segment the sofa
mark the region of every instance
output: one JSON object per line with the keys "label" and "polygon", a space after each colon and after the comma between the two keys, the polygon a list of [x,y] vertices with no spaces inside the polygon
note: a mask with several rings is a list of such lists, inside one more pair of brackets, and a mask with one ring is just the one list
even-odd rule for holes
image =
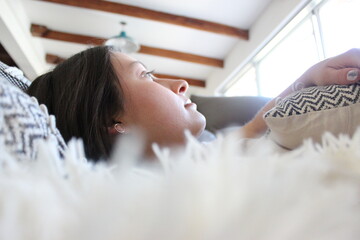
{"label": "sofa", "polygon": [[192,102],[196,103],[198,111],[202,113],[206,118],[206,130],[215,133],[223,129],[230,127],[241,126],[245,124],[253,118],[256,114],[267,102],[272,99],[264,97],[258,96],[250,96],[228,97],[200,96],[196,95],[192,95],[190,98]]}

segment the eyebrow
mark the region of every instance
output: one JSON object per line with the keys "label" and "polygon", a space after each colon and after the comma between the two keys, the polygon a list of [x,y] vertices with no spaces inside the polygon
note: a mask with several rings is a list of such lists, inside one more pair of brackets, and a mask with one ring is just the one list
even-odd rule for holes
{"label": "eyebrow", "polygon": [[136,64],[140,64],[141,65],[146,69],[147,69],[146,65],[140,61],[134,61],[128,66],[131,67]]}

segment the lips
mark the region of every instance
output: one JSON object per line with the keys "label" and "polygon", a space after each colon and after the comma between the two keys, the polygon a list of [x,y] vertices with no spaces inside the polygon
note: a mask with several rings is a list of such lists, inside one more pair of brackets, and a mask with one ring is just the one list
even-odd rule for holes
{"label": "lips", "polygon": [[185,102],[184,107],[186,108],[191,106],[195,106],[196,108],[196,104],[191,102],[190,98],[189,100],[188,98]]}

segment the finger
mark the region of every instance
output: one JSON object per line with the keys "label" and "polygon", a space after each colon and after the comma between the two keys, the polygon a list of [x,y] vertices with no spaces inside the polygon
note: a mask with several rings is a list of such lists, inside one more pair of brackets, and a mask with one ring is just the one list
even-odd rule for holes
{"label": "finger", "polygon": [[335,80],[336,84],[341,84],[339,85],[345,84],[343,85],[355,83],[360,80],[360,69],[356,68],[345,68],[336,70],[334,70],[338,72],[337,73],[335,76],[338,78]]}
{"label": "finger", "polygon": [[350,70],[347,72],[346,79],[351,82],[354,82],[359,81],[360,77],[359,70],[357,69],[354,69]]}
{"label": "finger", "polygon": [[339,55],[329,59],[328,63],[329,65],[329,67],[340,68],[346,67],[349,68],[360,68],[360,49],[354,48],[353,48]]}

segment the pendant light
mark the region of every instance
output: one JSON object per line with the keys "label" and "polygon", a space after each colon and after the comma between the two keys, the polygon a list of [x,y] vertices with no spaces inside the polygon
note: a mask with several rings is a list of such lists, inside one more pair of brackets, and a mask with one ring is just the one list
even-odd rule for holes
{"label": "pendant light", "polygon": [[114,49],[128,54],[137,52],[140,48],[140,46],[135,40],[128,36],[127,35],[124,29],[126,24],[126,22],[120,22],[120,23],[122,27],[120,34],[113,37],[109,39],[104,43],[105,45],[113,47]]}

